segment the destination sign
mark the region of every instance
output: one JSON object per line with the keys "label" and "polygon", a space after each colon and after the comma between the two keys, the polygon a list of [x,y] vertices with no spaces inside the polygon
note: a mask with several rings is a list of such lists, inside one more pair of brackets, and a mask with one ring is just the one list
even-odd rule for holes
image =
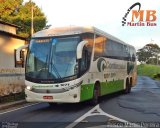
{"label": "destination sign", "polygon": [[51,38],[47,39],[35,39],[34,42],[37,43],[47,43],[51,42]]}

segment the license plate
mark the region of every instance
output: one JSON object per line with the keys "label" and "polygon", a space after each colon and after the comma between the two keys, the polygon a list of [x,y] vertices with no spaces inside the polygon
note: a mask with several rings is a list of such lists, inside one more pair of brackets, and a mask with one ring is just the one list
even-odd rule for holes
{"label": "license plate", "polygon": [[53,96],[43,96],[43,99],[53,99]]}

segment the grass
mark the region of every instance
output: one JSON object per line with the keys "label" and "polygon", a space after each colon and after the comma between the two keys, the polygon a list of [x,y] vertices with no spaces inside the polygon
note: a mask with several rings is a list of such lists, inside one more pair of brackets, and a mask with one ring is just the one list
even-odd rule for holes
{"label": "grass", "polygon": [[[140,64],[142,65],[138,65],[138,70],[137,68],[138,74],[139,75],[148,76],[152,78],[153,78],[158,74],[160,74],[160,66],[154,65],[144,64]],[[160,80],[160,78],[155,78],[159,80]]]}

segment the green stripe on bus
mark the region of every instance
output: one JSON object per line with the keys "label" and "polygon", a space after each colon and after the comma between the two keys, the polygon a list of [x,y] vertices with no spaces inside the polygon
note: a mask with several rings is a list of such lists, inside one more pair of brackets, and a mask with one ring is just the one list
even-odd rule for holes
{"label": "green stripe on bus", "polygon": [[115,80],[117,81],[103,82],[101,84],[101,95],[109,94],[115,92],[119,91],[124,89],[124,80]]}
{"label": "green stripe on bus", "polygon": [[94,84],[84,84],[86,85],[81,85],[81,91],[80,96],[80,100],[83,101],[90,99],[94,96],[93,95]]}
{"label": "green stripe on bus", "polygon": [[[101,82],[100,92],[101,96],[104,95],[119,91],[124,89],[124,80],[117,80],[115,81],[105,82]],[[93,94],[94,84],[84,84],[86,85],[81,85],[80,101],[83,101],[91,99],[93,96]]]}

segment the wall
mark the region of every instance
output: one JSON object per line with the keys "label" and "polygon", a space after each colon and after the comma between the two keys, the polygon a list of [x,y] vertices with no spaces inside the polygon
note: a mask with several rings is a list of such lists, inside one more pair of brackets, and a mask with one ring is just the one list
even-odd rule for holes
{"label": "wall", "polygon": [[12,36],[8,34],[1,34],[0,37],[0,96],[8,95],[8,94],[21,92],[23,90],[24,86],[24,77],[25,69],[20,67],[16,68],[15,66],[15,62],[14,49],[16,49],[21,46],[25,44],[25,40],[16,38],[17,37],[12,37]]}
{"label": "wall", "polygon": [[16,34],[16,27],[11,26],[9,25],[5,25],[0,23],[0,30],[3,31],[14,34]]}

